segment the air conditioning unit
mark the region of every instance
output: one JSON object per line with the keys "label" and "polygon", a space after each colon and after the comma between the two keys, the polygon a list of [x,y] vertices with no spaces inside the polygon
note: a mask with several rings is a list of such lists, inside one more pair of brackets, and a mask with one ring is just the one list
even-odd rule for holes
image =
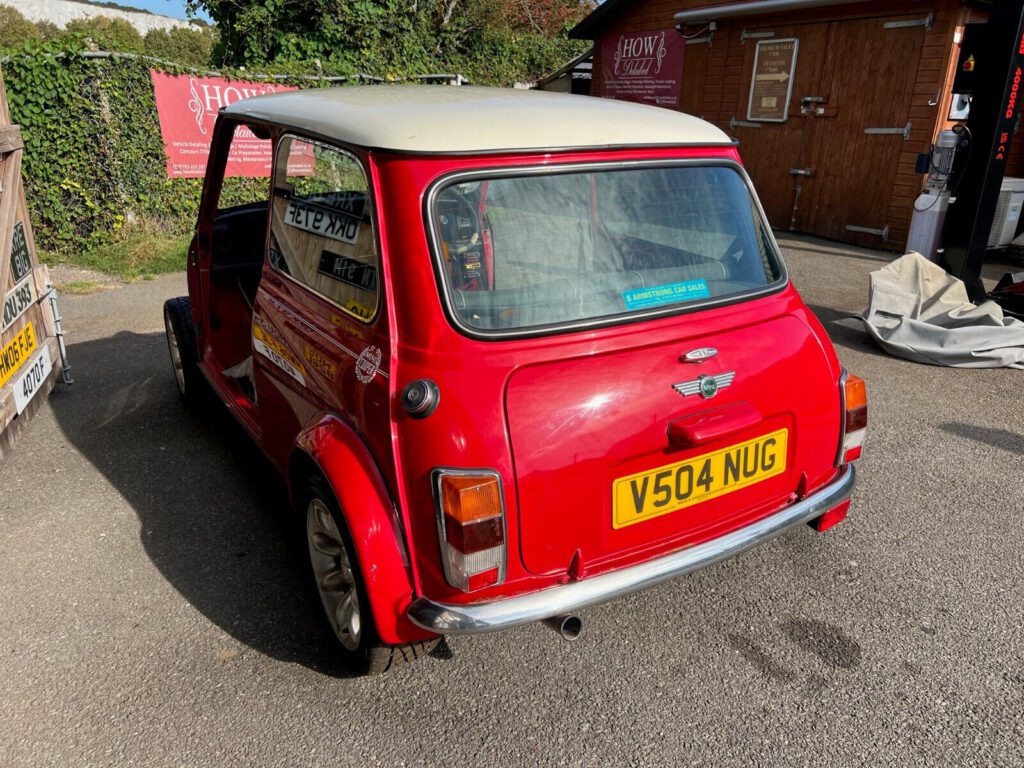
{"label": "air conditioning unit", "polygon": [[1008,247],[1014,238],[1024,205],[1024,179],[1008,177],[1003,180],[997,205],[995,217],[987,245],[989,249],[996,249]]}

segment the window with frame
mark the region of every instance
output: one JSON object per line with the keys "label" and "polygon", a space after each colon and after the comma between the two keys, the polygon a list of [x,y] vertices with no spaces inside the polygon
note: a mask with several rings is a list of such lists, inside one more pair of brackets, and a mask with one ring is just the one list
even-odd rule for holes
{"label": "window with frame", "polygon": [[321,142],[286,135],[280,142],[277,153],[273,194],[273,210],[269,253],[271,265],[358,318],[368,321],[375,316],[379,301],[379,266],[371,203],[366,175],[360,162],[348,152]]}
{"label": "window with frame", "polygon": [[784,271],[768,229],[740,170],[732,165],[684,163],[633,168],[601,167],[586,171],[543,169],[517,176],[498,172],[457,178],[441,184],[433,196],[434,240],[449,306],[458,324],[473,331],[515,331],[616,319],[627,320],[639,313],[664,313],[756,295],[781,282]]}

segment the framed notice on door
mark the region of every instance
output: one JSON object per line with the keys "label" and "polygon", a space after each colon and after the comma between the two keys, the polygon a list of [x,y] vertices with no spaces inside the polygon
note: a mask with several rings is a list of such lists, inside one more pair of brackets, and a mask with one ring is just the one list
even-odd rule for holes
{"label": "framed notice on door", "polygon": [[757,43],[754,60],[747,117],[748,121],[781,122],[787,121],[793,87],[799,42],[795,37],[790,39],[762,40]]}

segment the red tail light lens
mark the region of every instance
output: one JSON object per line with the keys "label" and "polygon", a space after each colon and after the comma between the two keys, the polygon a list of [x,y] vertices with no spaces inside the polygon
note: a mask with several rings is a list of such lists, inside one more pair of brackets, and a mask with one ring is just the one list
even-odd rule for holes
{"label": "red tail light lens", "polygon": [[842,441],[839,454],[839,464],[845,464],[854,461],[860,457],[866,435],[867,421],[867,399],[865,382],[860,378],[848,373],[844,373],[841,383],[843,394],[844,417]]}
{"label": "red tail light lens", "polygon": [[504,580],[506,564],[505,527],[503,498],[500,475],[490,470],[472,470],[436,469],[434,473],[434,492],[437,511],[441,555],[447,581],[453,586],[467,592],[498,584]]}

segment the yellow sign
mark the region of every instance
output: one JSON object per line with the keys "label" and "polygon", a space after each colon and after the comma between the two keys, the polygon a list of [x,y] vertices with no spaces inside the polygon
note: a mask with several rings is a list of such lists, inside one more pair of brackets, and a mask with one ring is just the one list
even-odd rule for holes
{"label": "yellow sign", "polygon": [[305,386],[305,379],[306,371],[303,365],[289,348],[283,344],[281,340],[266,331],[257,323],[253,324],[253,349],[294,379],[301,385]]}
{"label": "yellow sign", "polygon": [[18,370],[29,358],[35,350],[37,345],[36,337],[32,323],[30,322],[0,350],[0,387],[4,386]]}
{"label": "yellow sign", "polygon": [[767,435],[691,459],[618,479],[613,482],[613,527],[617,529],[677,511],[727,494],[783,473],[787,463],[788,430],[783,429]]}

